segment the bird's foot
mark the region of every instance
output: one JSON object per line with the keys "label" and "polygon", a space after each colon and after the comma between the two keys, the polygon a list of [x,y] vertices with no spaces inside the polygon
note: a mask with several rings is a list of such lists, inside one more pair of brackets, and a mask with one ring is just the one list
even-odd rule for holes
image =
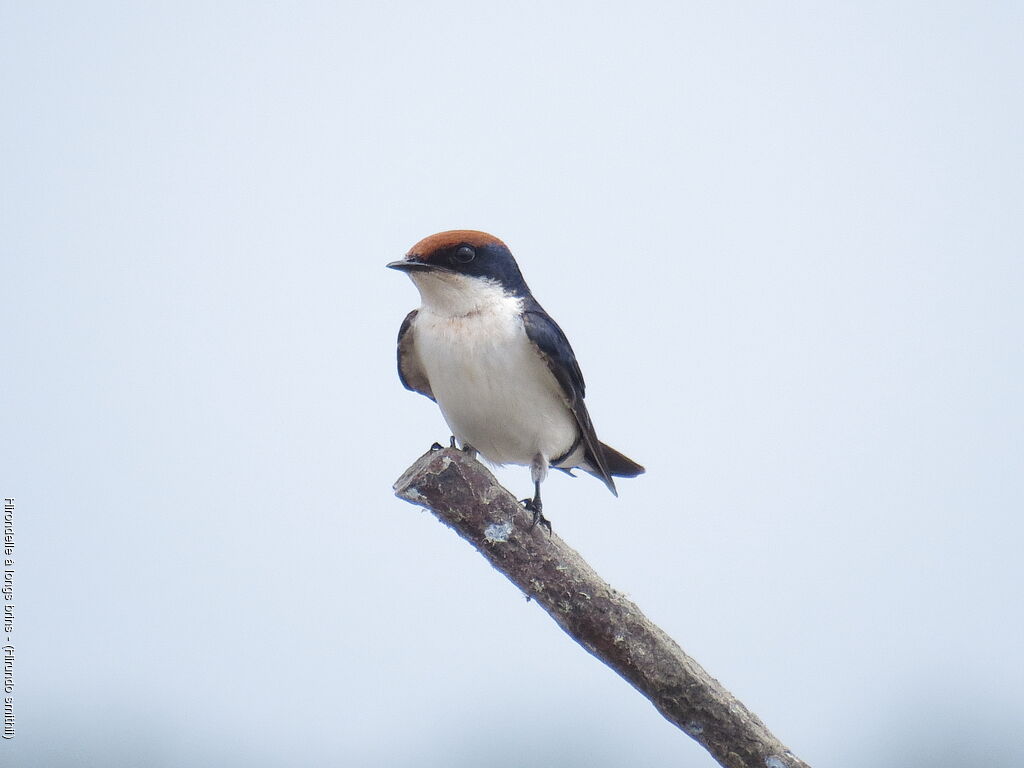
{"label": "bird's foot", "polygon": [[532,522],[528,529],[532,531],[538,523],[544,528],[546,528],[550,536],[552,532],[552,527],[551,522],[542,514],[542,505],[539,499],[524,499],[520,501],[524,506],[526,511],[532,513]]}
{"label": "bird's foot", "polygon": [[[463,453],[474,459],[477,458],[478,452],[472,445],[464,442],[461,449]],[[450,446],[453,450],[457,448],[457,440],[454,435],[450,437]]]}

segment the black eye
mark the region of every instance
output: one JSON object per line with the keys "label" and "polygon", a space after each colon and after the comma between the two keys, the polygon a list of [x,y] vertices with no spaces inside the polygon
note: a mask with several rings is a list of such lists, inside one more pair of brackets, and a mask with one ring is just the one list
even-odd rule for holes
{"label": "black eye", "polygon": [[453,255],[453,259],[458,262],[463,264],[468,263],[475,258],[476,254],[472,247],[464,245],[458,248]]}

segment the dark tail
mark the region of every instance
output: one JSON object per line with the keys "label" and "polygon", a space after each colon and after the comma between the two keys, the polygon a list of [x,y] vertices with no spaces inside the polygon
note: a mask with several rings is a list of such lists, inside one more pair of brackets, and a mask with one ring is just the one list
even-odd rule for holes
{"label": "dark tail", "polygon": [[609,446],[601,442],[601,447],[604,457],[605,465],[612,476],[621,477],[634,477],[645,472],[645,468]]}
{"label": "dark tail", "polygon": [[602,481],[613,495],[618,496],[613,477],[633,477],[646,472],[643,467],[604,443],[598,441],[602,454],[604,468],[607,472],[603,471],[589,449],[585,453],[584,462],[578,467]]}

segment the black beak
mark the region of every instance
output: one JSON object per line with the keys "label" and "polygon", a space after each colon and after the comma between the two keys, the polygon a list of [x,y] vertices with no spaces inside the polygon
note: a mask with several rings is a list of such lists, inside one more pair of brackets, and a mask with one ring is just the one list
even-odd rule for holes
{"label": "black beak", "polygon": [[386,267],[405,272],[431,271],[436,272],[447,272],[452,271],[440,265],[426,263],[424,262],[404,259],[388,263]]}
{"label": "black beak", "polygon": [[386,265],[389,268],[407,272],[418,271],[425,271],[431,269],[431,266],[422,262],[406,260],[400,260],[391,262]]}

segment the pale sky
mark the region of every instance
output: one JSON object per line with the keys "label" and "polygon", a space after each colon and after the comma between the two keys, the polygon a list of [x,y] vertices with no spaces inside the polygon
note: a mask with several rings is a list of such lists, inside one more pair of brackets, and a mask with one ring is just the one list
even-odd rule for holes
{"label": "pale sky", "polygon": [[[485,229],[508,242],[536,296],[569,335],[588,383],[588,405],[601,438],[648,467],[643,478],[620,481],[618,500],[593,478],[550,477],[544,511],[562,536],[813,766],[1020,766],[1024,679],[1022,610],[1024,193],[1023,12],[1020,3],[521,3],[4,3],[0,10],[0,495],[16,497],[16,738],[0,742],[0,765],[28,768],[227,766],[713,766],[711,758],[624,682],[578,647],[451,531],[392,495],[391,484],[432,442],[449,436],[436,405],[401,388],[394,369],[395,334],[419,296],[405,277],[383,267],[425,235],[451,228]],[[529,470],[506,467],[498,477],[519,496],[530,493]]]}

